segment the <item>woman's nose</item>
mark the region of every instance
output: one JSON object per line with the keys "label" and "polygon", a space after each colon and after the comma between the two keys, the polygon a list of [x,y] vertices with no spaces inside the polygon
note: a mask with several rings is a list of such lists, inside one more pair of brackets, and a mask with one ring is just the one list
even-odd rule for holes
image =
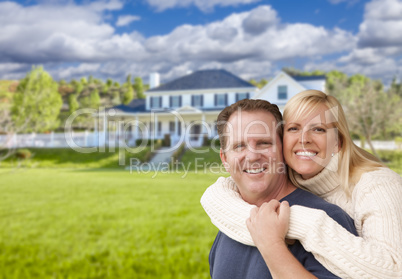
{"label": "woman's nose", "polygon": [[311,138],[310,131],[308,130],[306,131],[302,131],[300,134],[300,139],[299,137],[300,143],[309,143],[311,142]]}

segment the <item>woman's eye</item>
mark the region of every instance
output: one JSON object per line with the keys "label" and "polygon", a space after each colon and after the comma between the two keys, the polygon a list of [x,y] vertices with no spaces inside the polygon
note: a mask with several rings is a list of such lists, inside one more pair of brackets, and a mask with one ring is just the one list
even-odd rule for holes
{"label": "woman's eye", "polygon": [[325,133],[327,131],[323,128],[319,127],[315,127],[314,129],[313,127],[313,131]]}
{"label": "woman's eye", "polygon": [[287,130],[289,132],[296,131],[299,129],[296,127],[289,127]]}

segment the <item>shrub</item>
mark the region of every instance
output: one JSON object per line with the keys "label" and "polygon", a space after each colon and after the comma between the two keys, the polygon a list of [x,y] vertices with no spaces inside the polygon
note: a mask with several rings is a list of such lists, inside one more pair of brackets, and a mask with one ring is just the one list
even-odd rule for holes
{"label": "shrub", "polygon": [[32,157],[32,154],[30,150],[26,149],[19,149],[18,151],[17,149],[15,156],[20,159],[28,159]]}
{"label": "shrub", "polygon": [[166,147],[170,147],[171,145],[171,141],[170,134],[165,134],[164,137],[163,144],[162,146]]}
{"label": "shrub", "polygon": [[151,146],[152,144],[156,145],[158,141],[162,142],[161,141],[160,139],[138,139],[135,141],[135,145],[138,146],[143,146],[144,142],[145,142],[145,146]]}

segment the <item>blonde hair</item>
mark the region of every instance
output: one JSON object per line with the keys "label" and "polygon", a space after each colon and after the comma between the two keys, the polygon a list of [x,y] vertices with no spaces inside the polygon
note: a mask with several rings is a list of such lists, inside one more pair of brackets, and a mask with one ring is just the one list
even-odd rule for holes
{"label": "blonde hair", "polygon": [[[362,174],[366,172],[372,171],[384,166],[378,158],[361,148],[355,145],[350,137],[349,130],[345,114],[341,105],[338,100],[334,97],[317,90],[307,90],[299,93],[290,99],[285,106],[283,116],[285,122],[291,118],[296,118],[305,117],[317,110],[320,105],[324,104],[329,110],[337,121],[333,123],[338,131],[338,143],[340,147],[339,154],[338,169],[338,173],[340,177],[340,183],[346,193],[350,195],[355,184],[359,181]],[[295,179],[295,171],[289,167],[289,177],[295,185],[300,186]]]}

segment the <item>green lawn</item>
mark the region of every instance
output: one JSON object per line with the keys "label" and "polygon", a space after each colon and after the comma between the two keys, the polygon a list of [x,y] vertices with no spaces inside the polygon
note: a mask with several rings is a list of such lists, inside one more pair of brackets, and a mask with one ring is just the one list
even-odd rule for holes
{"label": "green lawn", "polygon": [[[28,148],[32,155],[32,157],[28,159],[19,159],[17,156],[18,150],[14,151],[13,155],[9,157],[5,160],[0,162],[0,167],[10,168],[21,166],[25,167],[44,168],[97,168],[95,169],[104,168],[124,169],[125,165],[129,165],[130,158],[137,158],[142,161],[148,161],[146,159],[150,152],[150,147],[146,147],[142,148],[134,148],[130,151],[120,152],[116,149],[115,151],[109,151],[107,148],[105,152],[81,153],[69,148]],[[124,164],[119,164],[120,159],[123,159]]]}
{"label": "green lawn", "polygon": [[212,224],[200,205],[199,200],[206,187],[215,181],[220,174],[197,174],[193,172],[182,178],[182,174],[131,173],[127,171],[100,171],[57,169],[21,169],[0,169],[0,278],[209,278],[208,254],[217,230]]}
{"label": "green lawn", "polygon": [[[191,172],[187,173],[182,169],[173,169],[173,173],[154,172],[142,173],[124,171],[118,164],[118,153],[103,153],[85,154],[75,153],[68,150],[39,150],[31,150],[35,155],[32,160],[19,162],[15,157],[1,164],[0,172],[0,278],[209,278],[208,254],[217,231],[201,207],[199,200],[206,188],[220,176],[227,176],[220,167],[219,155],[211,150],[205,153],[186,152],[182,158],[182,162],[187,170],[190,165]],[[381,156],[393,170],[402,173],[402,152],[381,152]],[[26,167],[16,168],[3,168],[17,165],[19,163]],[[146,153],[138,153],[136,158],[141,158]],[[126,160],[133,156],[126,153]]]}

